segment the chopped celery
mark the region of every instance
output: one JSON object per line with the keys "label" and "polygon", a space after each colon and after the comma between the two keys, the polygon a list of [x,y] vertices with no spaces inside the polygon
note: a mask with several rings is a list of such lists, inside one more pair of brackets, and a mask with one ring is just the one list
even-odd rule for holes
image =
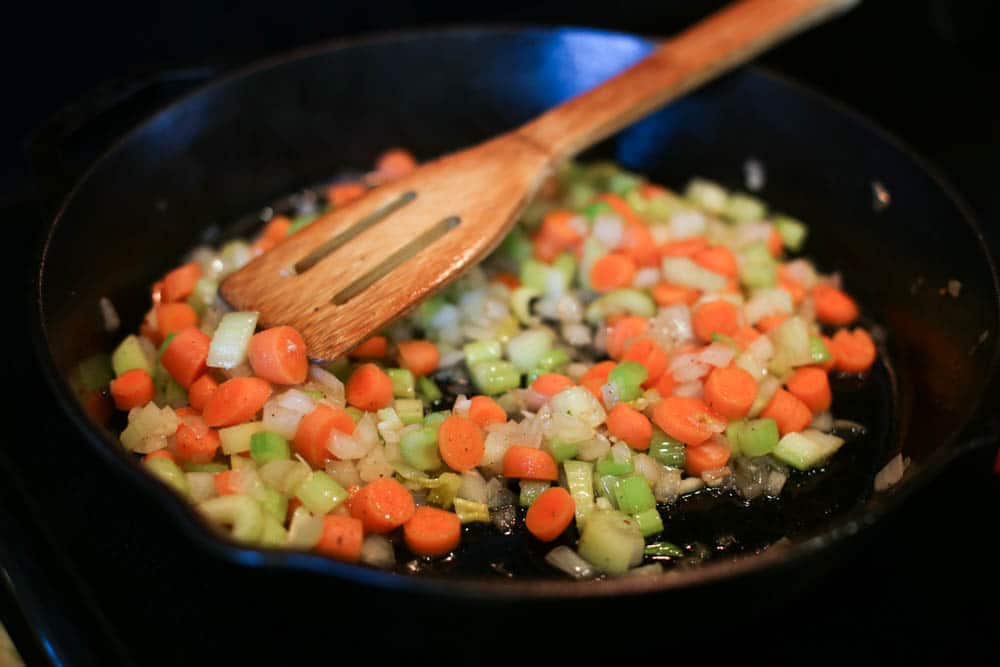
{"label": "chopped celery", "polygon": [[547,282],[547,278],[549,266],[542,262],[533,258],[525,259],[521,264],[519,279],[523,286],[542,292],[546,292]]}
{"label": "chopped celery", "polygon": [[430,413],[424,417],[423,422],[424,426],[434,429],[436,431],[440,425],[449,415],[449,413],[444,411]]}
{"label": "chopped celery", "polygon": [[685,198],[707,211],[720,215],[725,209],[729,195],[727,191],[717,183],[699,178],[693,178],[688,184],[685,190]]}
{"label": "chopped celery", "polygon": [[597,461],[596,467],[597,473],[601,475],[622,476],[632,473],[634,468],[631,460],[627,461],[618,461],[614,459],[610,453]]}
{"label": "chopped celery", "polygon": [[809,341],[809,346],[811,363],[816,364],[822,364],[828,362],[831,358],[831,354],[828,348],[822,339],[817,336],[810,336]]}
{"label": "chopped celery", "polygon": [[648,371],[643,365],[635,361],[625,361],[616,365],[609,374],[608,383],[614,385],[619,399],[626,402],[634,400],[643,394],[641,385],[647,379]]}
{"label": "chopped celery", "polygon": [[437,479],[437,485],[429,489],[427,496],[427,501],[432,504],[437,505],[445,509],[449,509],[453,504],[463,480],[460,475],[452,472],[444,472]]}
{"label": "chopped celery", "polygon": [[534,321],[531,312],[531,301],[542,296],[540,291],[526,286],[522,286],[512,290],[510,298],[510,307],[511,311],[522,324],[529,325]]}
{"label": "chopped celery", "polygon": [[112,353],[111,360],[112,367],[116,376],[120,376],[126,371],[134,369],[141,369],[152,375],[154,370],[153,365],[143,348],[137,336],[129,334]]}
{"label": "chopped celery", "polygon": [[231,369],[246,361],[249,342],[254,333],[258,318],[258,312],[231,312],[224,315],[212,337],[206,362],[209,367]]}
{"label": "chopped celery", "polygon": [[518,319],[513,316],[509,316],[498,321],[493,324],[493,335],[498,341],[504,344],[520,332],[520,324]]}
{"label": "chopped celery", "polygon": [[265,427],[263,422],[247,422],[247,423],[225,428],[219,429],[218,433],[221,441],[221,449],[224,454],[229,455],[251,451],[251,440],[253,435],[265,431]]}
{"label": "chopped celery", "polygon": [[148,453],[148,449],[143,446],[147,439],[154,438],[166,438],[172,436],[176,431],[181,422],[174,411],[169,407],[160,408],[154,403],[150,402],[133,414],[130,414],[129,423],[120,435],[120,441],[127,450]]}
{"label": "chopped celery", "polygon": [[209,473],[213,474],[230,469],[226,465],[219,463],[212,462],[206,463],[185,462],[182,467],[185,472],[204,473]]}
{"label": "chopped celery", "polygon": [[569,442],[559,439],[555,439],[548,442],[548,448],[554,459],[558,462],[566,461],[575,457],[578,451],[578,445],[574,442]]}
{"label": "chopped celery", "polygon": [[89,357],[80,362],[76,368],[77,377],[81,386],[84,391],[93,391],[106,389],[113,378],[113,360],[105,354],[98,354]]}
{"label": "chopped celery", "polygon": [[175,381],[161,364],[158,363],[153,375],[153,381],[156,394],[155,399],[172,407],[180,407],[188,403],[186,390],[180,384]]}
{"label": "chopped celery", "polygon": [[776,376],[783,376],[791,367],[812,364],[812,357],[809,331],[808,327],[803,319],[797,316],[788,318],[775,329],[772,335],[776,351],[768,366],[768,367]]}
{"label": "chopped celery", "polygon": [[742,193],[734,193],[727,199],[723,215],[732,220],[738,222],[755,222],[761,220],[766,213],[766,207],[763,202],[756,198]]}
{"label": "chopped celery", "polygon": [[568,253],[561,253],[553,262],[552,267],[562,279],[561,285],[563,290],[569,288],[572,284],[576,272],[577,264],[576,260],[572,254]]}
{"label": "chopped celery", "polygon": [[677,546],[669,542],[656,542],[646,546],[644,550],[644,555],[655,558],[680,558],[685,556],[684,550]]}
{"label": "chopped celery", "polygon": [[429,401],[433,402],[439,400],[444,396],[433,380],[425,376],[421,376],[417,382],[417,387],[421,395]]}
{"label": "chopped celery", "polygon": [[756,241],[739,250],[740,263],[773,263],[774,261],[767,243],[764,241]]}
{"label": "chopped celery", "polygon": [[356,425],[364,416],[365,412],[353,406],[348,406],[344,408],[346,413],[350,416]]}
{"label": "chopped celery", "polygon": [[490,523],[491,520],[489,512],[489,508],[487,504],[472,501],[462,498],[456,497],[454,500],[454,509],[462,524],[475,522]]}
{"label": "chopped celery", "polygon": [[717,332],[711,333],[711,342],[719,342],[734,348],[734,349],[739,350],[739,347],[735,340],[729,336]]}
{"label": "chopped celery", "polygon": [[228,242],[221,247],[219,257],[222,263],[222,269],[219,274],[219,279],[237,270],[249,262],[253,257],[253,252],[249,244],[245,240],[237,239]]}
{"label": "chopped celery", "polygon": [[217,297],[218,285],[216,281],[203,276],[198,279],[191,294],[187,297],[187,302],[195,311],[201,317],[208,306],[213,305]]}
{"label": "chopped celery", "polygon": [[511,338],[506,345],[507,358],[522,372],[527,372],[537,367],[544,356],[550,351],[552,343],[552,333],[545,329],[529,329]]}
{"label": "chopped celery", "polygon": [[423,422],[423,403],[418,399],[395,399],[393,406],[399,418],[405,425],[414,424],[419,424]]}
{"label": "chopped celery", "polygon": [[268,431],[259,431],[250,436],[250,450],[251,456],[260,466],[275,460],[290,459],[291,451],[288,441],[276,433]]}
{"label": "chopped celery", "polygon": [[806,226],[801,222],[793,218],[781,215],[774,218],[774,223],[784,246],[793,252],[798,252],[801,248],[807,236],[808,230]]}
{"label": "chopped celery", "polygon": [[585,207],[596,194],[594,188],[587,183],[577,182],[570,185],[568,190],[567,197],[570,206],[575,210]]}
{"label": "chopped celery", "polygon": [[269,515],[284,523],[287,514],[288,498],[277,490],[265,484],[260,484],[249,494],[259,503],[264,511]]}
{"label": "chopped celery", "polygon": [[613,506],[617,508],[617,500],[615,496],[615,489],[618,477],[611,475],[600,475],[597,479],[597,491],[600,497],[608,499]]}
{"label": "chopped celery", "polygon": [[415,379],[412,372],[408,369],[390,368],[385,371],[390,378],[392,384],[393,394],[396,398],[410,399],[415,397]]}
{"label": "chopped celery", "polygon": [[232,470],[240,470],[247,469],[256,470],[258,466],[256,462],[252,458],[238,454],[234,454],[229,457],[229,464]]}
{"label": "chopped celery", "polygon": [[549,481],[526,480],[521,480],[520,483],[519,505],[522,507],[529,507],[541,493],[545,491],[550,485]]}
{"label": "chopped celery", "polygon": [[779,440],[779,433],[775,420],[766,418],[743,421],[735,421],[730,423],[726,430],[726,436],[729,441],[734,453],[742,453],[750,457],[762,456],[770,453],[777,447]]}
{"label": "chopped celery", "polygon": [[633,515],[633,517],[638,524],[644,538],[653,536],[663,531],[664,527],[661,515],[657,509],[653,507]]}
{"label": "chopped celery", "polygon": [[442,307],[446,305],[447,301],[442,294],[437,294],[430,297],[418,305],[416,312],[416,318],[421,327],[426,330],[432,329],[431,323]]}
{"label": "chopped celery", "polygon": [[499,251],[505,254],[518,265],[525,260],[533,256],[533,246],[529,238],[519,227],[515,227],[505,238],[500,246]]}
{"label": "chopped celery", "polygon": [[642,182],[642,178],[627,172],[621,171],[609,176],[607,183],[607,189],[619,195],[624,195],[630,190],[637,188]]}
{"label": "chopped celery", "polygon": [[298,216],[292,219],[291,224],[288,229],[288,234],[291,235],[308,226],[320,216],[321,212],[315,212]]}
{"label": "chopped celery", "polygon": [[633,515],[655,507],[656,503],[654,495],[645,477],[638,475],[632,475],[617,480],[614,489],[614,493],[618,508],[624,512]]}
{"label": "chopped celery", "polygon": [[440,468],[442,464],[438,452],[437,432],[436,428],[425,426],[418,429],[405,432],[400,440],[400,452],[405,462],[417,470],[426,471]]}
{"label": "chopped celery", "polygon": [[773,287],[777,282],[777,268],[773,262],[766,263],[749,263],[745,264],[740,271],[740,281],[743,286],[750,289],[755,289]]}
{"label": "chopped celery", "polygon": [[229,526],[231,536],[234,540],[244,543],[252,543],[259,539],[264,530],[265,514],[259,503],[248,496],[243,494],[233,494],[213,498],[204,501],[198,505],[198,509],[204,514],[209,521],[218,525]]}
{"label": "chopped celery", "polygon": [[784,435],[772,453],[775,458],[799,470],[807,470],[822,465],[845,441],[836,436],[821,433],[818,431],[808,430],[802,433],[791,432]]}
{"label": "chopped celery", "polygon": [[260,537],[258,539],[258,545],[265,547],[281,547],[286,544],[288,537],[288,533],[282,524],[284,517],[282,517],[280,521],[271,515],[264,515],[264,523]]}
{"label": "chopped celery", "polygon": [[502,356],[502,347],[498,340],[483,340],[469,343],[463,346],[463,351],[465,355],[465,361],[470,368],[478,362],[499,360]]}
{"label": "chopped celery", "polygon": [[321,515],[330,512],[346,500],[348,496],[347,491],[337,482],[324,472],[320,471],[312,471],[297,487],[295,495],[310,512]]}
{"label": "chopped celery", "polygon": [[583,242],[579,273],[581,286],[588,289],[591,288],[589,276],[592,266],[602,257],[608,253],[608,249],[602,243],[592,236],[587,236]]}
{"label": "chopped celery", "polygon": [[673,193],[664,191],[665,192],[659,192],[648,198],[645,211],[645,215],[650,221],[661,223],[667,223],[672,216],[684,208],[684,202]]}
{"label": "chopped celery", "polygon": [[469,366],[473,382],[479,391],[488,395],[497,395],[518,387],[521,380],[521,374],[513,364],[506,361],[499,360],[495,361],[483,361]]}
{"label": "chopped celery", "polygon": [[143,465],[162,481],[182,495],[187,496],[190,492],[190,487],[186,476],[179,466],[171,459],[164,457],[158,457],[148,458],[143,459]]}
{"label": "chopped celery", "polygon": [[642,194],[639,187],[633,187],[622,194],[623,198],[630,208],[644,218],[648,212],[649,202]]}
{"label": "chopped celery", "polygon": [[556,370],[568,363],[571,359],[569,354],[564,348],[554,348],[545,353],[538,362],[536,368],[544,372],[551,372]]}
{"label": "chopped celery", "polygon": [[585,320],[592,324],[599,324],[610,315],[625,313],[642,317],[652,317],[656,312],[656,304],[646,291],[629,288],[623,288],[605,294],[593,301],[587,308],[585,312]]}
{"label": "chopped celery", "polygon": [[601,215],[614,214],[614,210],[606,201],[601,200],[584,205],[580,210],[581,214],[592,221]]}
{"label": "chopped celery", "polygon": [[324,363],[322,367],[329,372],[335,375],[340,380],[343,382],[347,381],[354,370],[350,361],[347,357],[342,357],[336,360]]}
{"label": "chopped celery", "polygon": [[686,447],[683,443],[669,436],[659,429],[654,427],[649,451],[649,455],[665,466],[675,468],[684,468]]}
{"label": "chopped celery", "polygon": [[575,517],[577,528],[582,528],[594,506],[594,496],[593,463],[571,460],[563,463],[568,490],[575,503]]}
{"label": "chopped celery", "polygon": [[620,512],[609,510],[598,510],[591,512],[582,530],[578,548],[580,556],[601,572],[614,575],[623,574],[642,561],[645,545],[642,533],[636,521]]}

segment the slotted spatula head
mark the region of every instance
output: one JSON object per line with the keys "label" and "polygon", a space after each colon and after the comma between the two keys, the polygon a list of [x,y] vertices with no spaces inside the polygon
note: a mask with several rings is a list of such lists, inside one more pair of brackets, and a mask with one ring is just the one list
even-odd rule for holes
{"label": "slotted spatula head", "polygon": [[224,280],[220,293],[235,309],[258,311],[260,326],[291,325],[303,335],[311,358],[334,359],[484,258],[501,240],[557,162],[575,154],[694,87],[747,60],[773,44],[854,5],[858,0],[744,0],[735,2],[666,43],[624,73],[546,113],[521,128],[480,145],[430,162],[401,180],[376,188],[357,202],[327,214]]}
{"label": "slotted spatula head", "polygon": [[258,310],[260,326],[291,325],[304,336],[311,357],[331,360],[351,348],[367,335],[402,314],[426,296],[458,276],[462,270],[484,258],[505,236],[548,172],[549,155],[514,133],[426,164],[405,178],[376,188],[357,201],[326,214],[225,280],[220,290],[224,299],[237,310]]}

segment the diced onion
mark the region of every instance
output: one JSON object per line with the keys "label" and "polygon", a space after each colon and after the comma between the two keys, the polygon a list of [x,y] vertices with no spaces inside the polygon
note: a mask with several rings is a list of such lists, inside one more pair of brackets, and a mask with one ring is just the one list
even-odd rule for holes
{"label": "diced onion", "polygon": [[700,358],[700,354],[694,353],[688,353],[676,357],[671,363],[668,369],[671,374],[678,383],[688,383],[703,377],[707,375],[712,368]]}
{"label": "diced onion", "polygon": [[621,218],[616,215],[600,215],[595,219],[594,223],[592,236],[609,250],[617,248],[621,242],[623,234],[623,224]]}
{"label": "diced onion", "polygon": [[372,446],[371,443],[363,443],[352,435],[346,434],[334,429],[331,433],[327,443],[327,450],[340,459],[348,459],[353,460],[360,459],[367,455]]}
{"label": "diced onion", "polygon": [[786,290],[779,288],[765,288],[756,290],[753,295],[744,306],[743,313],[748,324],[753,325],[762,319],[774,315],[793,313],[793,303],[790,295]]}
{"label": "diced onion", "polygon": [[698,381],[694,381],[677,385],[674,389],[673,395],[684,397],[697,398],[703,398],[704,388],[702,382]]}
{"label": "diced onion", "polygon": [[367,565],[383,569],[392,569],[395,565],[395,555],[392,543],[388,539],[381,535],[375,534],[370,534],[365,537],[361,547],[360,558],[360,562]]}
{"label": "diced onion", "polygon": [[287,541],[289,547],[307,550],[318,544],[323,532],[323,520],[321,516],[315,516],[303,507],[298,507],[293,514],[289,527]]}
{"label": "diced onion", "polygon": [[717,367],[724,367],[729,365],[735,354],[734,349],[729,345],[717,342],[709,345],[698,355],[700,361],[706,364]]}
{"label": "diced onion", "polygon": [[289,389],[278,396],[276,400],[278,405],[281,407],[304,415],[310,413],[315,407],[315,401],[306,393],[296,389]]}
{"label": "diced onion", "polygon": [[583,579],[595,577],[597,573],[596,569],[580,556],[578,553],[567,546],[561,545],[552,550],[546,555],[545,559],[550,565],[576,579]]}
{"label": "diced onion", "polygon": [[337,482],[346,489],[355,486],[360,486],[362,482],[356,463],[349,460],[332,460],[326,462],[325,467],[326,473]]}
{"label": "diced onion", "polygon": [[478,503],[488,504],[488,500],[487,483],[482,476],[477,470],[473,469],[462,473],[462,482],[456,496]]}
{"label": "diced onion", "polygon": [[704,291],[713,292],[722,290],[726,284],[726,278],[703,267],[686,257],[665,257],[662,263],[663,276],[666,281],[674,284],[696,288]]}
{"label": "diced onion", "polygon": [[701,213],[691,210],[682,210],[672,215],[668,223],[668,227],[673,238],[678,239],[699,235],[704,233],[706,226],[706,219]]}

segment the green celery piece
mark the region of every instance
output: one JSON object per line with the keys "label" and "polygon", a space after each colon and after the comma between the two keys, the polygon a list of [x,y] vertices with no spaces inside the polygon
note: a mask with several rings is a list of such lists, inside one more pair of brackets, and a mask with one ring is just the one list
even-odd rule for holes
{"label": "green celery piece", "polygon": [[544,354],[538,362],[537,368],[544,372],[550,372],[554,371],[568,363],[571,359],[569,354],[564,348],[554,348]]}
{"label": "green celery piece", "polygon": [[419,429],[405,432],[400,441],[400,452],[405,462],[418,470],[425,471],[434,470],[440,468],[442,463],[438,453],[438,435],[436,427],[425,426]]}
{"label": "green celery piece", "polygon": [[756,198],[742,193],[733,193],[727,200],[723,215],[732,220],[738,222],[756,222],[764,218],[767,211],[766,207],[763,202]]}
{"label": "green celery piece", "polygon": [[740,272],[740,281],[743,286],[750,289],[755,289],[773,287],[777,284],[777,269],[774,262],[760,263],[745,263]]}
{"label": "green celery piece", "polygon": [[784,246],[793,252],[799,252],[804,243],[808,234],[808,229],[805,224],[793,218],[784,215],[775,217],[774,223]]}
{"label": "green celery piece", "polygon": [[184,472],[199,472],[215,474],[229,469],[227,465],[213,462],[205,463],[199,463],[187,462],[182,465]]}
{"label": "green celery piece", "polygon": [[491,520],[487,504],[472,501],[462,498],[456,497],[454,500],[454,509],[462,524],[477,522],[486,523],[490,523]]}
{"label": "green celery piece", "polygon": [[525,260],[531,258],[534,252],[532,243],[520,226],[516,226],[505,238],[500,247],[500,251],[509,257],[510,259],[519,264]]}
{"label": "green celery piece", "polygon": [[597,473],[601,475],[624,476],[632,473],[634,469],[631,461],[626,461],[620,462],[615,460],[610,453],[597,461],[596,468]]}
{"label": "green celery piece", "polygon": [[344,502],[348,496],[347,491],[337,482],[324,472],[320,471],[313,471],[297,486],[295,495],[310,512],[319,515],[326,514]]}
{"label": "green celery piece", "polygon": [[116,376],[120,376],[126,371],[136,369],[144,370],[152,376],[154,368],[144,351],[137,336],[129,335],[118,345],[112,354],[111,359],[112,367]]}
{"label": "green celery piece", "polygon": [[519,276],[522,285],[540,292],[545,292],[546,288],[546,278],[549,266],[541,261],[531,258],[522,261]]}
{"label": "green celery piece", "polygon": [[499,341],[493,340],[485,340],[468,343],[463,346],[466,364],[470,367],[480,362],[498,360],[502,358],[502,347]]}
{"label": "green celery piece", "polygon": [[321,216],[322,211],[317,212],[303,215],[293,218],[291,224],[288,229],[288,234],[291,235],[308,226]]}
{"label": "green celery piece", "polygon": [[643,365],[635,361],[625,361],[616,365],[609,374],[608,383],[615,386],[620,400],[625,402],[637,399],[643,392],[641,384],[647,380],[648,372]]}
{"label": "green celery piece", "polygon": [[201,277],[197,281],[192,292],[187,298],[187,302],[195,311],[201,317],[204,313],[206,308],[214,303],[217,297],[218,287],[218,283],[205,277]]}
{"label": "green celery piece", "polygon": [[820,466],[839,449],[845,440],[836,436],[818,433],[816,438],[809,438],[801,433],[791,432],[784,435],[772,453],[775,458],[799,470],[803,471]]}
{"label": "green celery piece", "polygon": [[641,563],[645,546],[642,532],[634,519],[619,512],[606,510],[592,511],[583,527],[577,550],[581,557],[600,571],[607,574],[618,575],[626,573],[629,569]]}
{"label": "green celery piece", "polygon": [[550,487],[549,481],[523,480],[520,481],[519,505],[526,508],[531,506],[540,494]]}
{"label": "green celery piece", "polygon": [[410,399],[415,397],[415,379],[412,372],[408,369],[394,368],[390,368],[385,371],[391,380],[393,391],[393,395],[397,398]]}
{"label": "green celery piece", "polygon": [[602,215],[614,214],[614,210],[606,201],[600,200],[588,204],[582,207],[580,211],[583,216],[592,221]]}
{"label": "green celery piece", "polygon": [[580,210],[586,207],[596,194],[595,189],[589,184],[582,182],[571,183],[568,189],[567,196],[567,202],[572,209],[576,210]]}
{"label": "green celery piece", "polygon": [[723,187],[716,183],[705,179],[695,178],[688,183],[684,194],[685,198],[703,209],[716,214],[721,214],[725,209],[730,194]]}
{"label": "green celery piece", "polygon": [[261,506],[265,513],[279,521],[284,522],[287,516],[288,498],[277,490],[265,484],[261,484],[255,488],[251,495]]}
{"label": "green celery piece", "polygon": [[555,460],[560,463],[574,458],[578,452],[578,447],[576,443],[564,441],[564,440],[555,439],[548,442],[548,447],[550,452]]}
{"label": "green celery piece", "polygon": [[353,370],[350,360],[346,357],[341,357],[339,359],[322,364],[323,368],[334,375],[343,382],[347,382]]}
{"label": "green celery piece", "polygon": [[266,431],[262,431],[250,435],[250,450],[251,456],[260,466],[275,460],[291,459],[291,449],[287,440],[277,433]]}
{"label": "green celery piece", "polygon": [[831,358],[831,353],[823,340],[817,336],[810,336],[809,341],[809,351],[812,364],[822,364],[828,362]]}
{"label": "green celery piece", "polygon": [[469,370],[474,384],[481,393],[489,395],[498,395],[520,386],[521,375],[519,371],[512,363],[501,360],[495,361],[484,361],[471,365]]}
{"label": "green celery piece", "polygon": [[644,555],[655,558],[681,558],[686,555],[683,549],[672,543],[668,542],[656,542],[646,546],[644,550]]}
{"label": "green celery piece", "polygon": [[639,526],[644,538],[647,538],[662,532],[664,527],[661,515],[657,509],[654,507],[635,514],[633,517]]}
{"label": "green celery piece", "polygon": [[433,380],[425,376],[421,376],[417,382],[417,387],[420,394],[429,401],[433,402],[439,400],[444,396]]}
{"label": "green celery piece", "polygon": [[282,525],[284,518],[283,516],[280,521],[273,516],[265,513],[263,528],[260,536],[258,540],[259,545],[265,547],[279,548],[286,545],[288,537],[288,532]]}
{"label": "green celery piece", "polygon": [[587,322],[595,325],[599,324],[610,315],[625,313],[642,317],[652,317],[656,312],[656,305],[647,291],[629,288],[615,290],[603,295],[592,302],[585,311],[584,317]]}
{"label": "green celery piece", "polygon": [[365,412],[353,406],[346,406],[345,411],[352,419],[356,425],[364,416]]}
{"label": "green celery piece", "polygon": [[711,334],[711,342],[719,342],[725,344],[738,350],[739,347],[734,339],[727,335],[716,332]]}
{"label": "green celery piece", "polygon": [[230,536],[236,541],[247,544],[256,543],[262,535],[267,516],[259,503],[247,495],[243,494],[234,494],[212,498],[199,504],[198,508],[212,523],[231,526]]}
{"label": "green celery piece", "polygon": [[427,414],[424,418],[423,421],[424,426],[435,430],[435,433],[443,421],[448,417],[450,413],[445,411],[440,411]]}
{"label": "green celery piece", "polygon": [[394,409],[404,425],[419,424],[423,422],[423,402],[418,399],[396,399],[393,404]]}
{"label": "green celery piece", "polygon": [[582,529],[590,513],[594,508],[594,491],[593,464],[589,462],[571,460],[563,462],[563,466],[568,489],[575,503],[575,517],[577,528]]}
{"label": "green celery piece", "polygon": [[531,304],[532,300],[541,297],[541,291],[528,287],[522,285],[511,292],[510,301],[510,307],[511,311],[516,317],[518,321],[525,325],[532,325],[533,318],[531,312]]}
{"label": "green celery piece", "polygon": [[105,354],[95,354],[81,361],[76,368],[76,376],[83,391],[95,391],[107,388],[114,377],[111,358]]}
{"label": "green celery piece", "polygon": [[577,267],[577,263],[575,257],[571,254],[565,252],[556,257],[551,267],[556,270],[562,278],[563,289],[567,289],[572,285],[575,275]]}
{"label": "green celery piece", "polygon": [[615,495],[615,490],[617,482],[619,478],[613,475],[598,475],[596,486],[598,495],[609,500],[617,508],[617,499]]}
{"label": "green celery piece", "polygon": [[520,333],[508,340],[506,347],[507,357],[519,370],[526,372],[537,367],[543,358],[551,351],[552,335],[547,329],[530,329]]}
{"label": "green celery piece", "polygon": [[636,175],[623,171],[621,171],[610,176],[607,182],[607,189],[612,192],[619,195],[625,195],[627,192],[636,188],[641,184],[642,179]]}
{"label": "green celery piece", "polygon": [[656,502],[652,491],[645,477],[638,475],[632,475],[617,480],[614,490],[619,509],[625,513],[634,515],[651,508],[655,508]]}
{"label": "green celery piece", "polygon": [[432,504],[437,505],[444,509],[448,509],[452,507],[462,482],[461,476],[452,472],[444,472],[437,479],[438,484],[434,487],[429,489],[427,496],[427,501]]}
{"label": "green celery piece", "polygon": [[147,457],[143,459],[143,465],[162,481],[182,495],[186,496],[190,494],[190,485],[185,474],[177,464],[171,459],[164,457]]}
{"label": "green celery piece", "polygon": [[770,453],[777,447],[779,440],[779,434],[776,422],[772,419],[764,418],[731,423],[727,428],[726,435],[734,450],[751,457],[763,456]]}
{"label": "green celery piece", "polygon": [[676,468],[683,468],[685,464],[685,456],[686,446],[681,442],[672,438],[659,429],[654,426],[651,444],[648,454],[662,464],[669,467]]}

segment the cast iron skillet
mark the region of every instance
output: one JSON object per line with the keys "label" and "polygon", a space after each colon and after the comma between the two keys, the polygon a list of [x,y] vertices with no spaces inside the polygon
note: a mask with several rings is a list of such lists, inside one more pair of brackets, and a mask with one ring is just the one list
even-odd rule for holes
{"label": "cast iron skillet", "polygon": [[[744,161],[754,157],[767,167],[766,201],[811,223],[807,253],[824,269],[840,269],[871,320],[885,326],[884,359],[866,386],[835,403],[837,413],[866,423],[870,434],[850,446],[827,473],[797,480],[789,503],[762,503],[739,511],[725,499],[698,498],[676,515],[677,530],[713,548],[760,553],[748,558],[728,558],[654,578],[628,578],[585,584],[543,577],[526,541],[494,550],[487,539],[433,577],[408,577],[348,565],[306,554],[243,549],[217,537],[187,505],[146,474],[117,444],[113,433],[88,421],[65,381],[80,358],[110,348],[121,334],[105,334],[97,303],[105,295],[116,305],[128,330],[142,317],[150,284],[196,242],[220,238],[225,225],[346,166],[362,169],[386,146],[407,146],[423,159],[469,145],[512,127],[640,59],[653,45],[640,37],[582,29],[467,29],[385,37],[316,48],[261,63],[203,87],[154,115],[119,140],[61,201],[39,256],[34,319],[38,352],[61,404],[81,429],[81,439],[120,477],[122,498],[135,494],[159,500],[179,526],[194,558],[281,574],[328,578],[344,591],[367,593],[381,600],[464,600],[467,605],[513,604],[517,599],[532,599],[536,612],[569,597],[584,603],[671,591],[676,597],[719,586],[729,590],[789,590],[822,572],[858,544],[849,537],[877,520],[962,450],[996,438],[992,416],[981,409],[997,359],[1000,310],[996,272],[975,221],[946,185],[910,153],[854,113],[755,67],[740,70],[623,132],[588,155],[609,157],[676,188],[696,173],[742,189]],[[872,480],[883,464],[899,452],[913,461],[903,481],[886,493],[872,494]],[[483,564],[474,558],[502,560],[500,570],[524,577],[471,576]],[[887,208],[873,205],[875,185],[892,197]],[[793,540],[782,548],[762,549],[786,532]],[[945,289],[951,279],[962,283],[957,298]]]}

